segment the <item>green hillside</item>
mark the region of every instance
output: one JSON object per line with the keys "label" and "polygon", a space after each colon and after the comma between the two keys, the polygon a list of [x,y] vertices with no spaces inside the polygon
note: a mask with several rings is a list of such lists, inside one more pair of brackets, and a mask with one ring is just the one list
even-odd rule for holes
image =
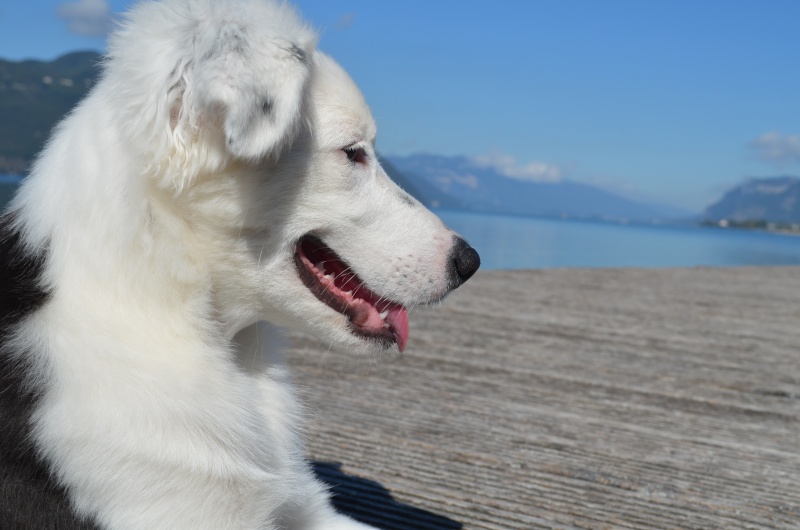
{"label": "green hillside", "polygon": [[50,62],[32,60],[13,62],[0,59],[0,173],[24,174],[35,156],[39,152],[54,126],[86,93],[95,82],[99,73],[100,55],[93,51],[70,53]]}

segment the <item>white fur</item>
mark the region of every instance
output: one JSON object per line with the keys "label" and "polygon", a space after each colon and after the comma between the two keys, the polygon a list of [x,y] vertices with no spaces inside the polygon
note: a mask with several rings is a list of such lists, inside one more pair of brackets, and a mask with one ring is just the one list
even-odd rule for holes
{"label": "white fur", "polygon": [[[338,349],[366,354],[376,346],[350,332],[346,318],[318,301],[300,281],[292,258],[298,238],[311,231],[321,236],[376,292],[409,306],[437,300],[448,291],[446,267],[453,234],[419,204],[412,204],[379,167],[373,145],[377,128],[355,83],[328,57],[315,50],[315,35],[286,4],[263,0],[166,0],[138,4],[112,38],[104,75],[94,90],[60,125],[13,203],[27,246],[48,249],[44,281],[52,294],[47,304],[24,322],[14,335],[14,350],[31,352],[35,383],[45,390],[33,420],[35,444],[80,513],[111,529],[354,529],[367,527],[335,513],[304,459],[300,429],[302,413],[280,356],[277,324],[309,330]],[[367,150],[368,164],[352,164],[341,149],[355,143]]]}

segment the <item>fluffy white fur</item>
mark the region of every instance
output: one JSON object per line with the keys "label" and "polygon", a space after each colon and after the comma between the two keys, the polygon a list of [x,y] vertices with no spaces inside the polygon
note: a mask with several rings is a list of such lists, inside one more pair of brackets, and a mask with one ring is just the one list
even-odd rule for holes
{"label": "fluffy white fur", "polygon": [[[136,5],[112,37],[104,74],[95,89],[60,125],[12,205],[27,246],[48,249],[44,280],[52,294],[45,306],[23,322],[13,337],[14,352],[31,352],[36,387],[45,389],[33,420],[35,444],[79,512],[109,529],[357,529],[365,526],[335,513],[304,459],[299,431],[302,413],[281,358],[276,324],[304,328],[338,349],[360,353],[375,351],[375,344],[351,333],[347,318],[320,302],[299,280],[293,259],[296,243],[303,234],[316,233],[382,295],[408,306],[439,300],[448,290],[447,262],[454,236],[438,219],[398,189],[380,168],[373,146],[377,129],[360,92],[342,69],[315,48],[316,34],[284,3],[253,0],[166,0]],[[341,149],[354,145],[364,149],[368,161],[353,164]]]}

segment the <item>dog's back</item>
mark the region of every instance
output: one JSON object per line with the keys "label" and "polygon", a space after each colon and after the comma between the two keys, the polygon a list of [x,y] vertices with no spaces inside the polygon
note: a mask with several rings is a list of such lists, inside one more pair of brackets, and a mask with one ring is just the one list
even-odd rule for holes
{"label": "dog's back", "polygon": [[16,324],[46,303],[48,294],[41,284],[41,276],[45,255],[25,248],[19,228],[14,225],[14,214],[7,213],[0,218],[0,434],[0,528],[7,529],[25,528],[60,529],[94,529],[94,525],[78,519],[72,511],[64,490],[52,478],[36,452],[30,439],[31,418],[37,397],[35,382],[26,379],[26,359],[20,351],[10,345]]}

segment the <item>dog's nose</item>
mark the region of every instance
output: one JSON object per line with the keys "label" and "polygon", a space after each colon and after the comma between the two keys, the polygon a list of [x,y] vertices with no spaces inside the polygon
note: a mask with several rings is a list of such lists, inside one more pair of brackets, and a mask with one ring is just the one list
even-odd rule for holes
{"label": "dog's nose", "polygon": [[455,243],[450,253],[451,275],[453,279],[453,289],[465,283],[480,267],[480,257],[476,250],[469,245],[466,241],[459,237],[455,237]]}

